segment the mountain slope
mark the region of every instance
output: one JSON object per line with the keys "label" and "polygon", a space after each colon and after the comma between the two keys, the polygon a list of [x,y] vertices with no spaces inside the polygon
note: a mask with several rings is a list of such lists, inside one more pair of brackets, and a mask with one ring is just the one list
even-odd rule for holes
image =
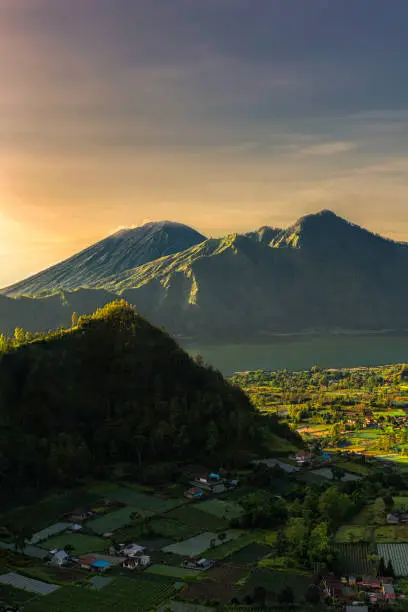
{"label": "mountain slope", "polygon": [[[91,317],[80,318],[77,326],[68,331],[52,333],[43,338],[11,348],[0,356],[0,416],[3,434],[0,438],[2,489],[17,489],[36,483],[37,488],[61,485],[91,474],[103,475],[112,463],[128,462],[135,475],[156,461],[202,461],[210,455],[213,464],[237,464],[248,459],[248,454],[263,443],[263,420],[240,389],[232,386],[218,373],[198,365],[166,334],[148,323],[124,302],[115,302],[98,311]],[[16,453],[16,448],[24,448],[24,453]]]}
{"label": "mountain slope", "polygon": [[[64,294],[63,302],[69,305],[59,309],[65,325],[72,311],[90,312],[87,300],[94,306],[100,298],[104,303],[116,295],[121,295],[154,323],[163,326],[171,333],[181,337],[193,337],[202,341],[223,342],[246,340],[281,332],[353,330],[407,329],[405,305],[408,299],[408,245],[382,238],[346,221],[328,210],[302,218],[285,231],[266,227],[244,235],[233,234],[224,238],[206,240],[181,251],[102,278],[87,278],[90,289]],[[37,304],[25,301],[24,308],[36,312],[39,308]],[[0,329],[10,329],[7,319],[2,317],[0,312]],[[43,311],[48,307],[48,299],[41,302]],[[13,310],[9,303],[8,312]]]}
{"label": "mountain slope", "polygon": [[126,270],[167,255],[179,252],[203,241],[205,237],[193,229],[183,224],[166,221],[148,223],[137,228],[121,230],[114,234],[89,247],[72,257],[20,282],[14,284],[2,290],[4,295],[37,295],[43,292],[51,292],[62,289],[70,290],[97,284],[101,284],[104,278],[114,274],[119,274]]}

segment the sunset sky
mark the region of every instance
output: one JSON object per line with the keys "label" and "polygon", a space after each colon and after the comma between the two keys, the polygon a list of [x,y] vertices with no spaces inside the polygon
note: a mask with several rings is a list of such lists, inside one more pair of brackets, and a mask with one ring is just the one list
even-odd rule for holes
{"label": "sunset sky", "polygon": [[264,224],[287,225],[303,214],[326,208],[395,239],[408,240],[408,0],[0,0],[0,286],[16,281],[66,257],[123,226],[138,225],[148,220],[170,219],[188,223],[209,236],[254,229]]}

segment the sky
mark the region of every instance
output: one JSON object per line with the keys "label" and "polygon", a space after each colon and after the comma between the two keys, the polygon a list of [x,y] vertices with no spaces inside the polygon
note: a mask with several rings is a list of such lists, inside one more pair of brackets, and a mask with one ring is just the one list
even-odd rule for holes
{"label": "sky", "polygon": [[374,231],[399,240],[408,240],[408,78],[407,0],[65,0],[0,0],[0,286],[16,281],[65,258],[122,227],[137,226],[148,220],[170,219],[191,225],[210,237],[255,229],[263,225],[286,226],[302,215],[327,208]]}

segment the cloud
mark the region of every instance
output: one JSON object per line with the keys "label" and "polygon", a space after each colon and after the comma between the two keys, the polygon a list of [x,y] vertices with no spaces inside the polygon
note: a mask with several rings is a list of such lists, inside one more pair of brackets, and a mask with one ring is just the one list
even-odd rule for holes
{"label": "cloud", "polygon": [[300,149],[297,154],[303,156],[332,156],[351,151],[357,148],[357,144],[355,142],[347,141],[333,141],[331,142],[326,142],[317,144],[307,147]]}

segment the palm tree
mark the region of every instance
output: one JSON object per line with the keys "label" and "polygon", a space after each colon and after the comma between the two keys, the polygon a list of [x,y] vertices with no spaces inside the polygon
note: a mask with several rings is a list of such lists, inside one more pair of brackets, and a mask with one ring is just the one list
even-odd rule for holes
{"label": "palm tree", "polygon": [[33,534],[31,530],[24,527],[14,533],[14,546],[16,551],[23,554],[27,543],[31,540]]}

